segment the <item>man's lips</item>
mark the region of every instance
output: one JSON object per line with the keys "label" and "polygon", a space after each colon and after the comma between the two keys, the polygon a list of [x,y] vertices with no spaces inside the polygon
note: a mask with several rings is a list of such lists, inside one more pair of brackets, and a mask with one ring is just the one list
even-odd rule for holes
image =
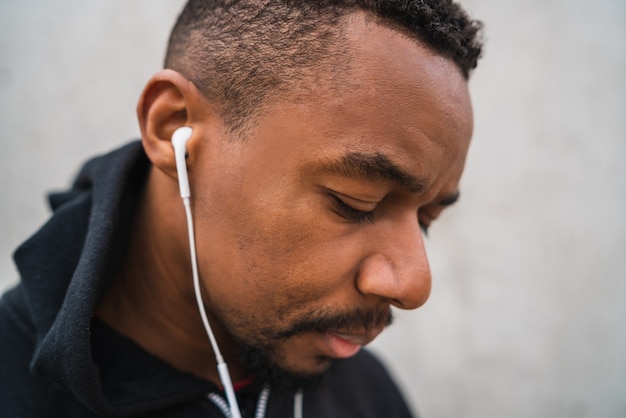
{"label": "man's lips", "polygon": [[342,332],[338,331],[334,332],[327,332],[323,334],[324,341],[330,357],[339,358],[347,358],[354,355],[365,345],[372,341],[383,329],[376,329],[376,330],[360,332]]}

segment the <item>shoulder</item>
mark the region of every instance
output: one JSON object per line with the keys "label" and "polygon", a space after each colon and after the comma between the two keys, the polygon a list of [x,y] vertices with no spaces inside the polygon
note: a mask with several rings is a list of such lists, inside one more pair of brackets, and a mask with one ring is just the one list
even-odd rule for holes
{"label": "shoulder", "polygon": [[1,416],[22,417],[45,417],[54,415],[61,416],[54,412],[66,411],[72,402],[68,400],[65,394],[46,379],[35,374],[31,369],[31,363],[36,349],[37,335],[26,305],[25,297],[22,286],[18,286],[4,294],[0,299],[0,355],[0,403],[2,407]]}

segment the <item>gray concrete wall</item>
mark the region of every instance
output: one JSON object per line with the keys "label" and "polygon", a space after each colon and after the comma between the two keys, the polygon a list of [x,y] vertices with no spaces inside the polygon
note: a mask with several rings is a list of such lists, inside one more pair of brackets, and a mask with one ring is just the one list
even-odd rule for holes
{"label": "gray concrete wall", "polygon": [[[615,0],[584,1],[580,0],[468,0],[464,4],[487,23],[487,54],[472,82],[477,127],[462,188],[463,199],[433,227],[428,243],[435,278],[432,298],[420,311],[398,314],[397,324],[374,344],[403,384],[406,394],[424,417],[581,417],[610,418],[626,416],[626,220],[626,175],[623,161],[626,155],[626,2]],[[5,0],[0,3],[0,175],[0,285],[5,288],[18,279],[9,257],[12,249],[47,218],[43,192],[67,185],[79,162],[138,135],[133,107],[146,79],[160,67],[165,40],[181,1],[149,0],[121,2],[65,0]]]}

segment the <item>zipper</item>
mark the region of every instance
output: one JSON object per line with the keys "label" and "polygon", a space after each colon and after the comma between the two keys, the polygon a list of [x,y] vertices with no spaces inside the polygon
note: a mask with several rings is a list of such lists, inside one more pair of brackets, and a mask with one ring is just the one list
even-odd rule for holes
{"label": "zipper", "polygon": [[[270,392],[269,386],[264,386],[258,398],[254,418],[265,418]],[[220,395],[216,393],[211,393],[206,396],[222,413],[227,418],[232,418],[229,406],[226,400]],[[294,396],[294,418],[303,418],[303,394],[300,389]]]}

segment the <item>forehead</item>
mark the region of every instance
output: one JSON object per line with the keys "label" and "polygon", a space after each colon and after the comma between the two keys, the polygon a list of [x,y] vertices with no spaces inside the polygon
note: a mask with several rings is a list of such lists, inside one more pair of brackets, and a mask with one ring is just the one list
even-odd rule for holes
{"label": "forehead", "polygon": [[341,74],[329,89],[328,83],[311,83],[289,96],[280,98],[266,107],[246,143],[259,151],[276,152],[296,164],[303,159],[324,161],[335,160],[349,153],[383,154],[407,171],[430,179],[429,182],[442,181],[442,177],[460,177],[472,130],[472,112],[466,81],[453,62],[436,54],[417,41],[389,27],[378,23],[363,13],[355,13],[347,19],[345,29],[345,44],[340,47],[349,58],[337,62],[331,71],[315,75],[317,79]]}
{"label": "forehead", "polygon": [[[351,76],[344,92],[355,100],[367,104],[371,111],[386,114],[390,122],[395,122],[398,131],[406,131],[405,134],[426,135],[431,142],[443,145],[448,141],[471,137],[473,115],[466,81],[457,67],[452,61],[439,55],[419,41],[396,30],[363,13],[353,14],[347,25],[346,35],[348,48],[353,52],[349,72]],[[433,133],[430,128],[440,129]]]}

